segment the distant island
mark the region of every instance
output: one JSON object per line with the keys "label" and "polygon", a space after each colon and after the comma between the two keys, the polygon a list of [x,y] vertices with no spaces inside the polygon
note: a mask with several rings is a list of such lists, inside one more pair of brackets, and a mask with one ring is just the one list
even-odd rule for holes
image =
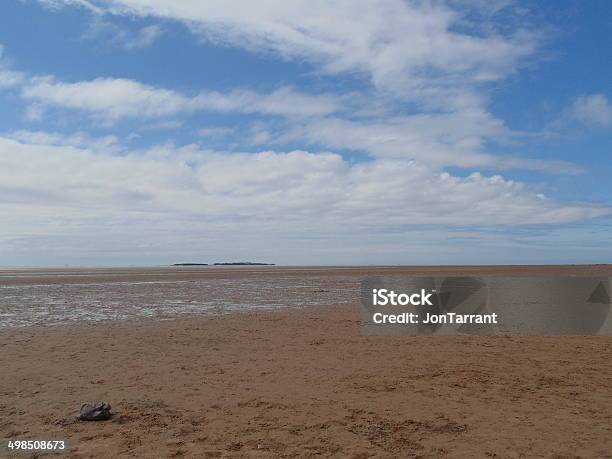
{"label": "distant island", "polygon": [[250,262],[224,262],[222,263],[214,263],[215,266],[239,266],[243,265],[250,266],[256,265],[261,266],[273,266],[274,264],[275,263],[270,263]]}
{"label": "distant island", "polygon": [[208,266],[208,264],[206,263],[176,263],[171,266]]}
{"label": "distant island", "polygon": [[[272,263],[250,262],[219,262],[212,264],[215,266],[273,266],[276,264]],[[171,266],[209,266],[209,263],[175,263]]]}

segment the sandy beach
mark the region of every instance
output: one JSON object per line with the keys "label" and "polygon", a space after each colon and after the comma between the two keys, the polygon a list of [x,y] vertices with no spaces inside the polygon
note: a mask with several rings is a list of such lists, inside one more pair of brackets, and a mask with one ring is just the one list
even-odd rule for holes
{"label": "sandy beach", "polygon": [[[610,457],[612,442],[612,337],[505,338],[501,337],[361,337],[358,304],[329,304],[286,309],[157,320],[145,319],[6,329],[0,335],[0,438],[66,438],[72,457],[356,457]],[[516,268],[481,268],[475,273],[609,275],[610,267]],[[111,403],[115,415],[111,421],[92,423],[75,421],[81,403],[101,400]],[[187,276],[222,276],[223,270],[209,270]],[[353,274],[357,277],[371,271],[364,268]],[[234,270],[231,275],[242,276],[249,272]]]}

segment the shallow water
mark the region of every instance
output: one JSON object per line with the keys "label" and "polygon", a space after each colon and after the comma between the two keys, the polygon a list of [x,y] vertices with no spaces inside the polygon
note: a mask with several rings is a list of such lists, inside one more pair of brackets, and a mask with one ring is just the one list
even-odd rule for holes
{"label": "shallow water", "polygon": [[141,318],[169,319],[190,314],[222,314],[230,312],[271,309],[322,304],[337,304],[354,302],[358,299],[359,280],[352,276],[314,276],[302,277],[281,275],[240,278],[234,277],[208,279],[133,281],[110,280],[87,282],[61,282],[62,274],[53,273],[56,277],[53,283],[32,283],[9,285],[0,285],[0,329],[38,325],[55,325],[86,321],[121,320]]}

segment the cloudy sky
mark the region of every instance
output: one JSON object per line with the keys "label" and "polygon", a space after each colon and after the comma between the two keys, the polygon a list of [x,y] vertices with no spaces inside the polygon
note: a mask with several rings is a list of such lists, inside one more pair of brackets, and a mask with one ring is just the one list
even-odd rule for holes
{"label": "cloudy sky", "polygon": [[419,1],[397,0],[235,0],[6,0],[0,4],[0,265],[145,265],[189,261],[207,262],[245,260],[295,264],[546,263],[612,262],[612,20],[612,2],[477,0]]}

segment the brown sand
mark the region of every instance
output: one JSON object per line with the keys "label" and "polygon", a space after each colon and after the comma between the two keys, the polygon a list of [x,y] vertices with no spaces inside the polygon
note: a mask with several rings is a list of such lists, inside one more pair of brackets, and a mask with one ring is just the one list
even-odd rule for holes
{"label": "brown sand", "polygon": [[[483,337],[361,337],[356,306],[332,306],[163,321],[113,322],[4,331],[0,336],[0,438],[67,438],[73,457],[171,457],[307,457],[311,456],[374,457],[611,457],[612,437],[612,337],[525,338]],[[90,423],[74,421],[81,402],[110,401],[116,414],[110,422]]]}

